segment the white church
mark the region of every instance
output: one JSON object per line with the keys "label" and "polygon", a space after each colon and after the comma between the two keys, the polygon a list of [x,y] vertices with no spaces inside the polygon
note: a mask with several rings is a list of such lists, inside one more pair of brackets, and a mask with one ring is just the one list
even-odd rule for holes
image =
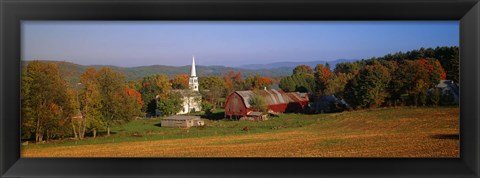
{"label": "white church", "polygon": [[199,92],[199,85],[198,78],[196,75],[195,60],[194,56],[191,57],[193,57],[192,61],[191,74],[189,78],[189,89],[181,90],[174,90],[174,92],[179,92],[183,97],[183,103],[182,110],[176,114],[188,114],[186,113],[201,111],[201,106],[202,98],[200,93]]}

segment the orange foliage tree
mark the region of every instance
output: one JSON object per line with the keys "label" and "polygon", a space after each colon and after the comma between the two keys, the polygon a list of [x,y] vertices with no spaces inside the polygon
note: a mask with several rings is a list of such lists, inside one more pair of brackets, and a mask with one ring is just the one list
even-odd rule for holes
{"label": "orange foliage tree", "polygon": [[315,74],[314,72],[316,87],[318,93],[319,91],[322,95],[323,94],[332,77],[332,71],[328,68],[322,64],[317,64],[315,68]]}
{"label": "orange foliage tree", "polygon": [[143,107],[144,103],[142,99],[142,98],[141,94],[137,91],[128,87],[125,87],[124,90],[127,95],[134,98],[140,106],[141,107]]}
{"label": "orange foliage tree", "polygon": [[243,90],[244,86],[244,81],[241,77],[241,72],[229,71],[228,73],[224,75],[225,89],[226,87],[227,96],[231,93],[237,90]]}
{"label": "orange foliage tree", "polygon": [[172,84],[172,88],[175,89],[188,89],[189,87],[189,76],[186,74],[180,74],[176,76],[175,75],[174,79],[170,80],[170,81]]}

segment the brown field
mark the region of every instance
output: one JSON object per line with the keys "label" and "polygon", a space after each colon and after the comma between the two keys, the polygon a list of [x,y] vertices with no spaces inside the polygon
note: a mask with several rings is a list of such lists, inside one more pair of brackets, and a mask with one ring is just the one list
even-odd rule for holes
{"label": "brown field", "polygon": [[291,129],[275,130],[259,133],[250,133],[219,136],[208,136],[197,138],[187,138],[111,143],[41,147],[30,146],[22,148],[22,157],[459,157],[459,108],[447,107],[449,108],[420,108],[398,109],[387,109],[364,111],[359,111],[330,114],[321,117],[314,115],[307,115],[303,117],[316,121],[309,125]]}

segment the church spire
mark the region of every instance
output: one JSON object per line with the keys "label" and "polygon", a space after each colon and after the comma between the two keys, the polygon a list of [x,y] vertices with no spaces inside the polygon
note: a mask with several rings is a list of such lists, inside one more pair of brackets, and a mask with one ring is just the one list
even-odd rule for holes
{"label": "church spire", "polygon": [[199,86],[198,79],[196,75],[195,62],[194,56],[192,56],[192,62],[191,75],[189,81],[189,85],[190,89],[195,91],[199,91]]}
{"label": "church spire", "polygon": [[196,76],[195,61],[194,56],[191,57],[193,57],[192,61],[191,76],[191,77],[195,77]]}

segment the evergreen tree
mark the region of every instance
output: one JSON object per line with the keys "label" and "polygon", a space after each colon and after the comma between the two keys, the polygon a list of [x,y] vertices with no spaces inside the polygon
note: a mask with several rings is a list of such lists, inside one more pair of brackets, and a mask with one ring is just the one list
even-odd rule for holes
{"label": "evergreen tree", "polygon": [[386,90],[391,78],[390,74],[387,69],[383,66],[379,64],[372,64],[374,65],[369,65],[359,71],[358,75],[348,82],[345,89],[345,98],[353,107],[358,108],[374,108],[382,105],[387,95],[387,91]]}

